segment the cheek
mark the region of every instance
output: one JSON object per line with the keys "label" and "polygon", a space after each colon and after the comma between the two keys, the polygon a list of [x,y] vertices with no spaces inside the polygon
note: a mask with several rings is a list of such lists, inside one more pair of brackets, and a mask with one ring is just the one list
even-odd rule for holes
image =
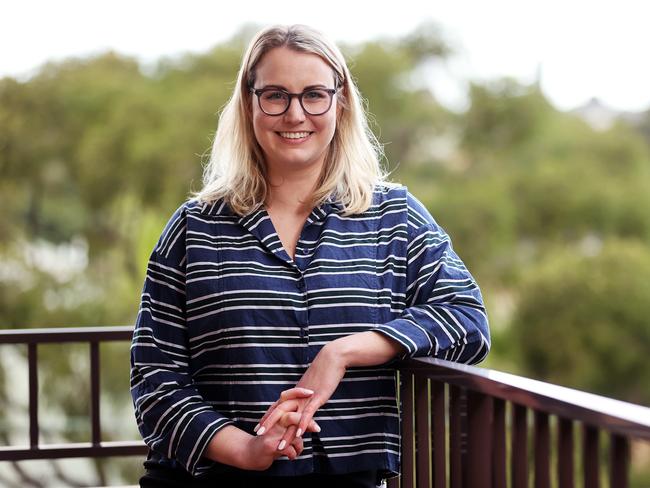
{"label": "cheek", "polygon": [[332,138],[334,134],[336,129],[336,116],[334,112],[331,116],[326,119],[328,120],[324,120],[321,128],[320,128],[324,133],[328,134],[328,138]]}
{"label": "cheek", "polygon": [[252,119],[255,136],[258,142],[262,139],[269,138],[270,136],[269,131],[272,130],[272,121],[269,121],[267,117],[263,114],[257,113],[256,114],[254,110]]}

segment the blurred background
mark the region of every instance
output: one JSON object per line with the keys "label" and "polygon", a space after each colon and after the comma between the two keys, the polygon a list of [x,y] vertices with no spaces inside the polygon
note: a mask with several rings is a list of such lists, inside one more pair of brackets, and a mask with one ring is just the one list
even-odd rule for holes
{"label": "blurred background", "polygon": [[[650,37],[646,24],[650,8],[644,2],[458,1],[451,5],[410,1],[371,4],[335,1],[318,4],[252,2],[233,10],[212,2],[78,2],[69,0],[50,3],[27,1],[3,7],[0,31],[0,328],[133,325],[149,254],[170,214],[201,184],[201,175],[221,108],[232,91],[243,49],[254,31],[271,23],[307,23],[324,31],[341,46],[367,103],[373,129],[384,145],[391,178],[407,185],[452,237],[455,248],[481,285],[491,319],[494,345],[486,366],[650,406],[650,84],[646,58]],[[39,347],[42,442],[88,440],[88,350],[67,345]],[[79,486],[136,483],[142,460],[128,459],[1,464],[0,486]],[[138,438],[128,388],[128,344],[102,344],[102,428],[105,441]],[[0,350],[0,445],[28,443],[25,350],[4,345]],[[633,486],[650,486],[650,476],[640,468],[634,472]]]}

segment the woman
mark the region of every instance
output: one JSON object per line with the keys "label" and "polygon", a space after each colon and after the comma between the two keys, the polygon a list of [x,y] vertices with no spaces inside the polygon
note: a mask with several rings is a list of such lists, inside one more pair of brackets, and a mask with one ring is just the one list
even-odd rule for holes
{"label": "woman", "polygon": [[132,347],[132,390],[138,426],[151,451],[140,486],[332,486],[369,487],[399,471],[399,425],[393,360],[413,356],[433,356],[470,363],[481,361],[490,349],[487,320],[478,286],[451,247],[450,240],[425,209],[404,187],[384,182],[379,163],[379,148],[367,126],[360,98],[340,51],[319,33],[304,26],[266,28],[253,39],[244,57],[233,96],[222,113],[202,191],[176,211],[164,230],[150,260]]}

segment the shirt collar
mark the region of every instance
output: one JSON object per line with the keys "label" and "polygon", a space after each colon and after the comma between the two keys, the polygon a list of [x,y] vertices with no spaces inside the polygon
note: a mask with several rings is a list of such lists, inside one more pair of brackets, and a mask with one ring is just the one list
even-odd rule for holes
{"label": "shirt collar", "polygon": [[[236,216],[242,219],[247,219],[259,213],[263,209],[263,205],[243,216],[238,216],[223,199],[219,199],[211,203],[203,203],[201,207],[201,213],[216,216],[220,215],[227,216]],[[336,201],[333,194],[330,194],[325,201],[313,209],[308,218],[314,221],[322,220],[329,214],[343,211],[343,206],[340,202]]]}

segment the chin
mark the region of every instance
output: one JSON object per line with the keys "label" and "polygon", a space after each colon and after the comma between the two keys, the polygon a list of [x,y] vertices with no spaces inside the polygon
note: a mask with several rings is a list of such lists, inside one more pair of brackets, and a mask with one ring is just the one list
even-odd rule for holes
{"label": "chin", "polygon": [[277,154],[271,161],[276,161],[279,166],[288,166],[303,167],[318,164],[320,158],[315,155],[286,154],[286,151],[281,154]]}

